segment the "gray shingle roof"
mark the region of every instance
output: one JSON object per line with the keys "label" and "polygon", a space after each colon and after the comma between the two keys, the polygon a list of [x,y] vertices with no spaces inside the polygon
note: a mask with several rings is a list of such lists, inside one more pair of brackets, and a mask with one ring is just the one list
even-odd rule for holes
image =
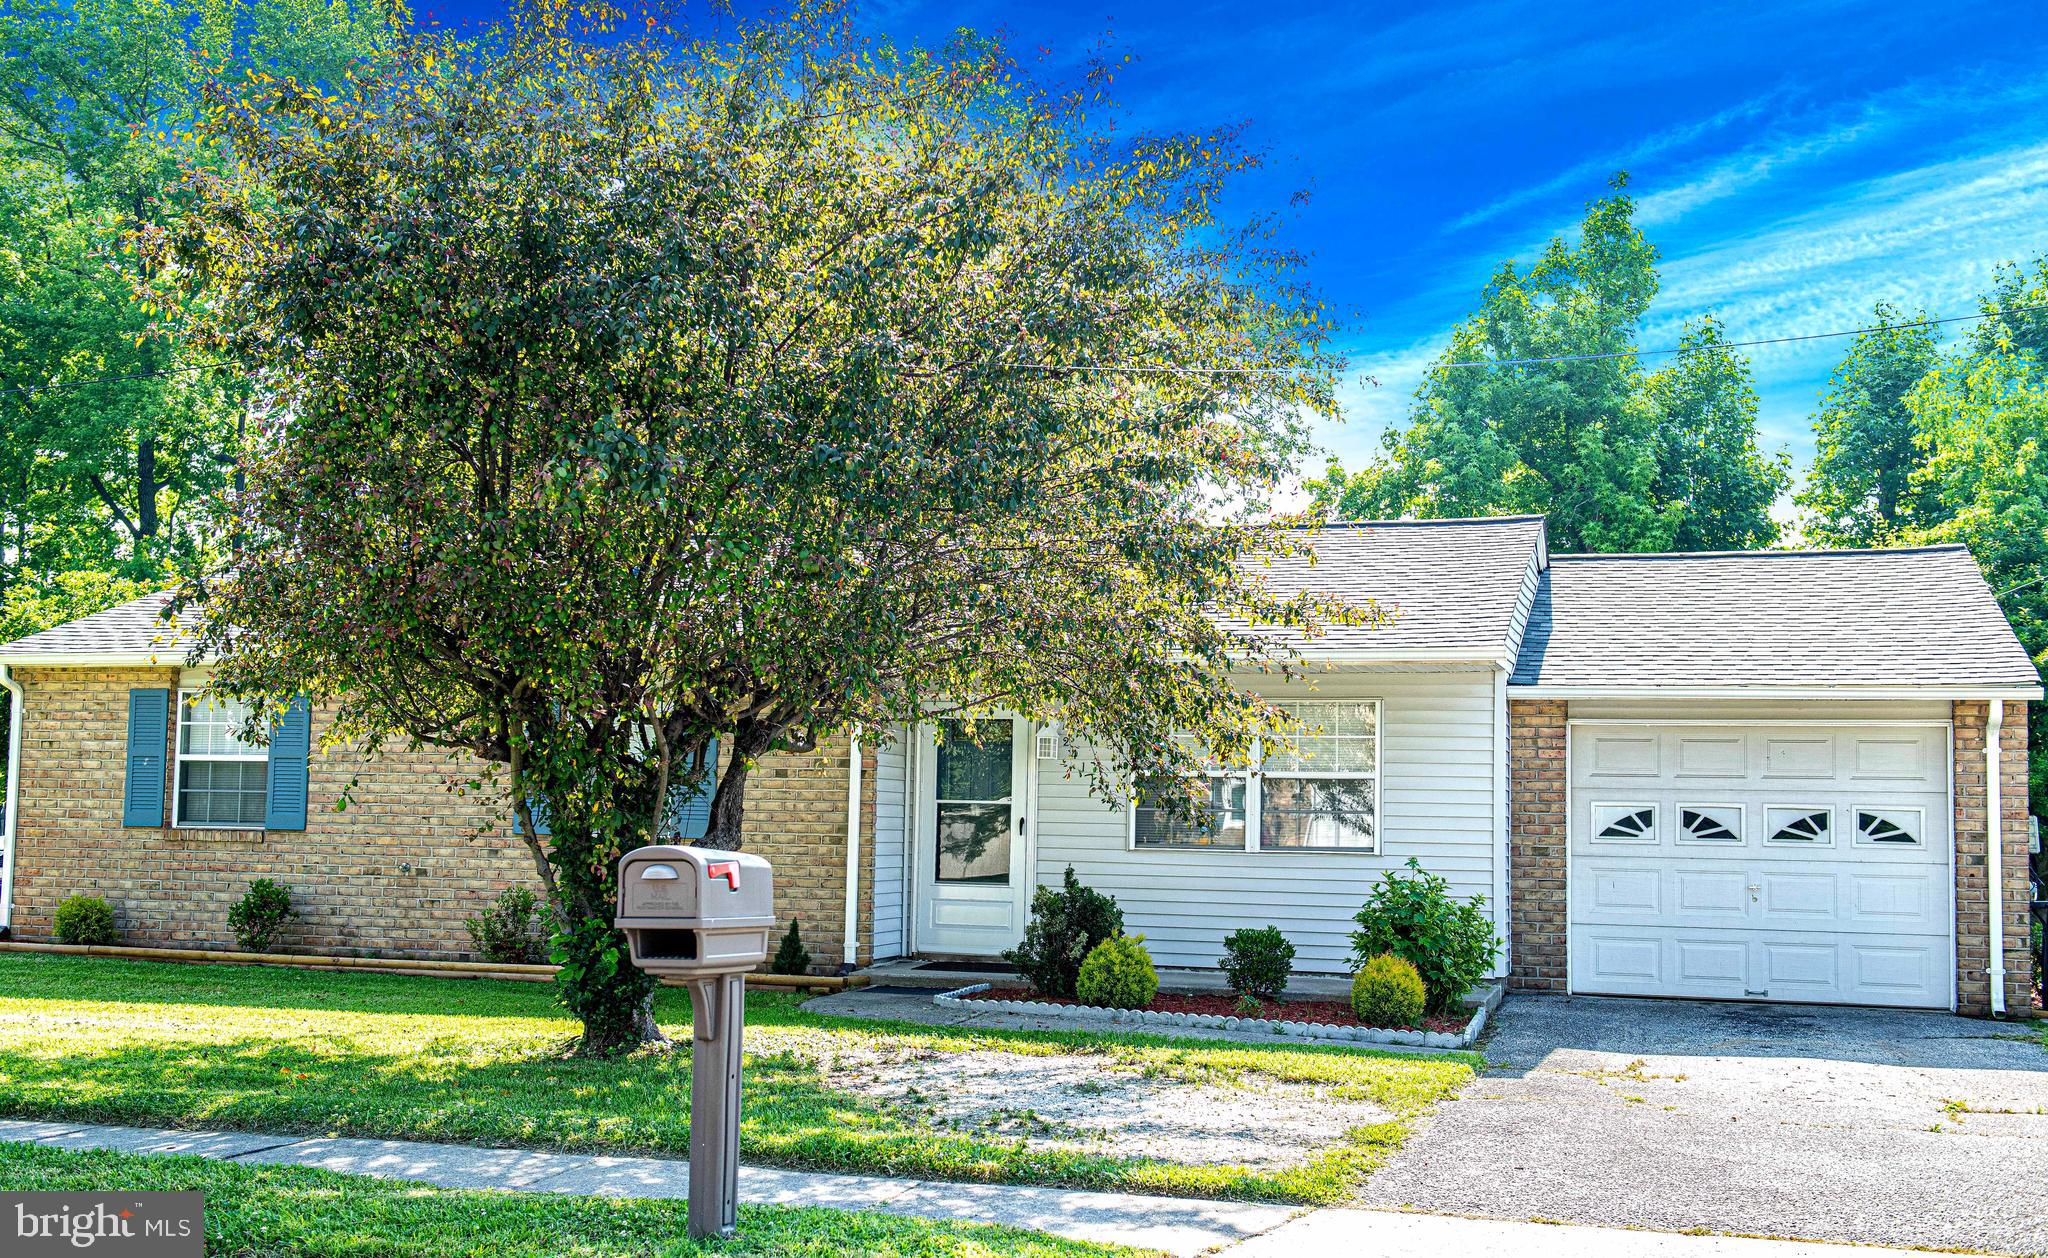
{"label": "gray shingle roof", "polygon": [[1652,687],[1951,686],[2036,685],[2040,679],[1967,550],[1960,545],[1874,551],[1762,552],[1641,556],[1555,556],[1540,586],[1511,685]]}
{"label": "gray shingle roof", "polygon": [[26,657],[75,656],[85,659],[106,656],[153,656],[168,666],[182,663],[192,644],[190,634],[197,620],[197,609],[188,607],[175,623],[163,616],[173,595],[166,592],[148,595],[0,646],[0,662]]}
{"label": "gray shingle roof", "polygon": [[1269,637],[1316,653],[1439,650],[1447,653],[1498,656],[1508,650],[1519,598],[1532,557],[1544,543],[1544,522],[1540,515],[1473,520],[1362,522],[1329,525],[1313,537],[1315,560],[1278,560],[1266,578],[1269,590],[1286,596],[1309,588],[1359,605],[1370,599],[1395,615],[1390,622],[1376,627],[1337,625],[1315,639],[1266,631]]}

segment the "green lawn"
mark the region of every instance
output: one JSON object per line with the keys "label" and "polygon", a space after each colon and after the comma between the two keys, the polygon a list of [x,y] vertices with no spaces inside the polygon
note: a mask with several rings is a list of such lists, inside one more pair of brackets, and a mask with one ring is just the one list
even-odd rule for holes
{"label": "green lawn", "polygon": [[[134,962],[0,953],[0,1116],[185,1127],[402,1138],[571,1150],[684,1155],[688,1144],[689,1054],[646,1053],[608,1062],[566,1058],[575,1030],[542,984]],[[1136,1035],[968,1031],[807,1015],[792,995],[751,995],[742,1154],[751,1162],[828,1170],[1310,1203],[1340,1200],[1402,1141],[1412,1120],[1471,1076],[1472,1059],[1371,1054],[1326,1047],[1267,1048]],[[1228,1085],[1268,1079],[1310,1084],[1385,1107],[1393,1119],[1357,1129],[1304,1164],[1279,1169],[1196,1165],[1043,1146],[997,1133],[951,1129],[825,1084],[819,1058],[862,1042],[950,1051],[1099,1054],[1130,1070]],[[657,1010],[663,1027],[686,1039],[689,1019],[685,993],[666,988]]]}
{"label": "green lawn", "polygon": [[249,1166],[190,1157],[147,1157],[101,1151],[75,1152],[0,1143],[0,1184],[12,1191],[199,1191],[206,1194],[207,1254],[231,1258],[663,1258],[702,1253],[808,1258],[832,1255],[886,1255],[901,1258],[1106,1258],[1140,1251],[1076,1242],[1012,1229],[811,1208],[741,1207],[736,1240],[712,1247],[686,1240],[682,1202],[447,1190],[297,1167]]}

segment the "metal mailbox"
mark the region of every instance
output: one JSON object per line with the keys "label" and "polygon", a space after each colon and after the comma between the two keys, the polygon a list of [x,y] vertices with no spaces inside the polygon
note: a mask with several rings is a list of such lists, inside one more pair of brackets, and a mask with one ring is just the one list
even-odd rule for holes
{"label": "metal mailbox", "polygon": [[632,963],[650,974],[684,980],[690,990],[693,1010],[692,1076],[688,1232],[695,1239],[733,1236],[736,1230],[737,1182],[745,974],[767,959],[767,939],[774,921],[772,871],[768,862],[751,854],[664,844],[637,849],[619,858],[617,927],[627,935]]}

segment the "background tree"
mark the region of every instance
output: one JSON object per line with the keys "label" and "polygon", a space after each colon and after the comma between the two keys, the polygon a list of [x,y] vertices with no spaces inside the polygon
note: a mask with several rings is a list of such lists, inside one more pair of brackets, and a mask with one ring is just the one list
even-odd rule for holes
{"label": "background tree", "polygon": [[194,560],[211,540],[220,494],[230,481],[247,393],[239,371],[208,370],[181,347],[158,311],[135,299],[130,236],[172,215],[182,165],[219,158],[189,138],[205,85],[217,76],[263,67],[330,81],[384,37],[385,14],[307,0],[17,0],[0,10],[0,267],[0,591],[26,576],[95,568],[142,580],[161,579],[174,563]]}
{"label": "background tree", "polygon": [[1576,245],[1555,238],[1527,271],[1505,262],[1482,293],[1480,310],[1460,325],[1419,388],[1407,429],[1387,433],[1377,462],[1349,476],[1333,462],[1325,478],[1308,485],[1317,502],[1346,518],[1447,517],[1547,512],[1553,546],[1562,551],[1733,549],[1770,543],[1778,534],[1767,508],[1789,483],[1785,456],[1765,457],[1755,447],[1756,398],[1746,360],[1728,349],[1717,321],[1704,319],[1684,330],[1686,353],[1661,372],[1645,375],[1635,357],[1637,338],[1658,289],[1655,249],[1635,226],[1625,176],[1617,176],[1615,194],[1589,206]]}
{"label": "background tree", "polygon": [[[2036,666],[2048,677],[2048,378],[2030,358],[1996,352],[1986,357],[1967,357],[1927,375],[1906,398],[1922,457],[1909,486],[1931,523],[1904,528],[1887,539],[1895,543],[1961,542],[1968,545]],[[2030,795],[2033,812],[2048,816],[2048,704],[2030,704]]]}
{"label": "background tree", "polygon": [[1832,375],[1821,407],[1814,417],[1816,456],[1807,480],[1795,500],[1803,512],[1801,528],[1809,541],[1828,546],[1866,547],[1878,545],[1908,522],[1914,504],[1907,487],[1921,461],[1907,398],[1919,381],[1938,365],[1940,354],[1924,311],[1905,316],[1888,302],[1877,304],[1873,329],[1857,335]]}
{"label": "background tree", "polygon": [[[1304,417],[1332,409],[1322,312],[1261,230],[1217,223],[1218,195],[1248,159],[1221,136],[1114,139],[1096,94],[1032,86],[995,44],[970,38],[934,53],[846,41],[829,8],[742,30],[733,44],[680,46],[566,25],[563,6],[539,6],[473,43],[420,34],[331,92],[280,78],[221,101],[209,126],[249,171],[199,172],[191,213],[147,250],[207,349],[253,363],[273,414],[253,443],[237,553],[211,584],[204,644],[220,655],[214,682],[267,708],[298,693],[331,705],[330,738],[403,738],[472,756],[509,789],[514,817],[567,924],[556,941],[564,1001],[583,1020],[585,1051],[612,1051],[658,1034],[611,918],[616,857],[651,837],[676,785],[714,734],[733,752],[711,799],[710,845],[739,845],[749,773],[764,755],[858,724],[874,731],[927,712],[1012,710],[1056,721],[1113,753],[1098,786],[1196,768],[1178,730],[1239,758],[1271,708],[1230,680],[1234,659],[1286,669],[1287,649],[1248,627],[1365,614],[1267,594],[1254,557],[1298,545],[1261,507],[1304,446]],[[552,834],[533,835],[531,805],[543,799]]]}

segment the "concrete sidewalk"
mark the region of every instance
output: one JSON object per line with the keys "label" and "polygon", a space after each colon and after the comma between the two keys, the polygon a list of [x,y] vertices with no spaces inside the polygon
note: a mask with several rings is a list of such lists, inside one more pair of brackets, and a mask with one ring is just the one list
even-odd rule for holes
{"label": "concrete sidewalk", "polygon": [[1455,1253],[1461,1258],[1925,1258],[1925,1251],[1715,1235],[1688,1234],[1358,1209],[1326,1209],[1298,1218],[1229,1250],[1229,1258],[1412,1258],[1416,1254]]}
{"label": "concrete sidewalk", "polygon": [[[459,1188],[650,1198],[686,1198],[688,1164],[681,1160],[558,1153],[399,1141],[146,1129],[84,1124],[0,1120],[0,1139],[60,1148],[109,1149],[141,1154],[188,1154],[255,1164],[295,1165]],[[921,1181],[746,1167],[739,1174],[740,1199],[747,1204],[820,1206],[936,1219],[1005,1224],[1071,1238],[1192,1255],[1247,1239],[1280,1225],[1298,1211],[1291,1207],[1049,1188]]]}

